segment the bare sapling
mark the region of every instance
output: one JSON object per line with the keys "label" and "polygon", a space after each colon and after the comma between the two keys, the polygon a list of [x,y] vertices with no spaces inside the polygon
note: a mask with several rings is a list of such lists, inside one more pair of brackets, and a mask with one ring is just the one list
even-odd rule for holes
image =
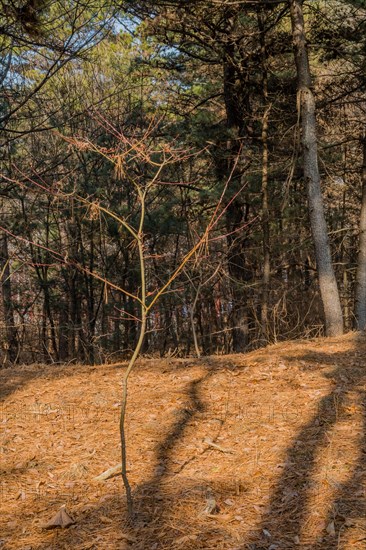
{"label": "bare sapling", "polygon": [[[24,237],[18,236],[1,227],[9,235],[29,244],[48,251],[60,264],[87,273],[104,284],[106,289],[113,289],[126,295],[139,305],[139,327],[137,341],[123,376],[122,383],[121,409],[119,425],[121,448],[121,463],[101,474],[97,479],[107,479],[113,475],[121,474],[126,493],[128,518],[132,521],[135,515],[132,490],[127,473],[126,413],[127,413],[129,378],[141,351],[146,333],[148,316],[160,298],[166,293],[173,282],[187,267],[190,261],[197,262],[209,245],[211,232],[218,226],[229,206],[242,191],[244,185],[231,197],[227,199],[228,189],[237,160],[233,164],[233,169],[223,187],[221,194],[205,227],[187,252],[180,260],[177,267],[168,275],[167,280],[152,292],[147,292],[147,274],[148,266],[144,228],[147,206],[147,198],[153,187],[167,183],[160,179],[164,171],[173,164],[182,162],[191,156],[200,154],[176,149],[165,143],[155,144],[153,139],[154,123],[150,124],[149,128],[140,136],[128,137],[121,133],[103,118],[99,116],[99,123],[116,139],[117,145],[112,148],[101,147],[85,138],[60,136],[78,150],[92,152],[102,156],[113,165],[115,178],[131,186],[135,193],[136,198],[137,222],[133,224],[128,215],[124,217],[103,206],[102,201],[83,197],[75,192],[67,193],[62,190],[62,184],[52,187],[39,175],[32,177],[19,171],[21,177],[17,180],[2,176],[7,180],[22,186],[36,187],[40,191],[52,195],[54,200],[66,201],[71,200],[78,202],[94,215],[111,216],[129,236],[136,249],[139,266],[138,292],[134,293],[80,264],[74,259],[62,256],[59,252]],[[217,275],[220,265],[206,279],[201,281],[196,289],[196,302],[201,289]],[[185,185],[179,182],[171,185]],[[197,342],[196,349],[199,353]]]}

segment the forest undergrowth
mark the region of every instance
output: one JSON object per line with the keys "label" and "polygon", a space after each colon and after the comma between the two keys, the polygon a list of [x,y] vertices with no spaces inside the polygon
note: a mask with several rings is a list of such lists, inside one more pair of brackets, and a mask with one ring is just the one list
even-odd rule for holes
{"label": "forest undergrowth", "polygon": [[[258,549],[362,549],[366,541],[365,485],[366,431],[366,338],[356,332],[342,337],[281,343],[247,354],[181,359],[140,359],[132,376],[127,416],[128,471],[137,514],[133,525],[126,520],[125,499],[120,475],[98,483],[94,478],[120,461],[119,422],[121,382],[125,365],[18,366],[0,371],[1,417],[0,421],[1,523],[0,548],[4,550],[89,549],[222,549],[233,550]],[[44,528],[63,505],[74,522],[66,529]]]}

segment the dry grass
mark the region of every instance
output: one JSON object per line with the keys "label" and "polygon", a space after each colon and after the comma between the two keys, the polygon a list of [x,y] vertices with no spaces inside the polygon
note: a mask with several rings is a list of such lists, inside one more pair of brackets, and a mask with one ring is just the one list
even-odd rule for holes
{"label": "dry grass", "polygon": [[[118,426],[122,366],[42,366],[20,367],[0,372],[2,405],[0,445],[1,467],[1,550],[90,549],[232,549],[360,549],[366,547],[365,469],[366,447],[365,436],[366,338],[353,334],[342,338],[281,344],[245,355],[183,360],[141,360],[132,377],[128,414],[129,472],[138,513],[136,524],[130,527],[125,519],[125,505],[120,477],[96,484],[94,477],[120,461]],[[47,531],[41,528],[64,505],[76,523],[70,529]],[[203,512],[210,494],[220,507],[218,513],[208,515]],[[207,437],[223,450],[207,445]]]}

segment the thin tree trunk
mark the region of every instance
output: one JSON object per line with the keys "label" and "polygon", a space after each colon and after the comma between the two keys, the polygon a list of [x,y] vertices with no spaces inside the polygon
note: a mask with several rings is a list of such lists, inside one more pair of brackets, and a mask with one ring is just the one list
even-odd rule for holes
{"label": "thin tree trunk", "polygon": [[262,90],[264,111],[262,121],[262,222],[263,265],[262,278],[261,320],[261,337],[266,344],[269,338],[268,323],[269,290],[270,278],[270,232],[269,215],[268,192],[268,131],[269,113],[271,107],[268,102],[268,80],[267,57],[263,19],[262,13],[258,18],[258,22],[260,33],[261,48],[262,68]]}
{"label": "thin tree trunk", "polygon": [[[231,320],[232,348],[234,352],[244,352],[249,344],[248,309],[248,282],[252,276],[246,262],[246,249],[247,239],[244,230],[239,232],[239,228],[248,218],[249,207],[245,198],[238,196],[228,205],[226,213],[227,247],[227,261],[230,278],[231,304]],[[244,157],[240,151],[243,138],[248,138],[248,118],[251,111],[249,99],[248,73],[245,69],[244,59],[240,73],[233,63],[236,53],[234,44],[230,43],[226,45],[223,67],[224,87],[224,98],[229,139],[226,145],[226,154],[218,172],[226,179],[231,172],[231,190],[237,190],[242,184],[244,173],[243,161]],[[228,30],[233,31],[235,26],[234,19],[228,17]],[[239,154],[241,156],[234,171],[232,166]]]}
{"label": "thin tree trunk", "polygon": [[201,288],[201,284],[199,282],[197,288],[195,288],[195,293],[193,302],[190,309],[190,321],[192,333],[194,344],[195,350],[197,357],[200,357],[201,355],[198,343],[197,333],[196,328],[195,319],[196,307],[200,292]]}
{"label": "thin tree trunk", "polygon": [[268,142],[267,138],[268,128],[268,118],[269,108],[267,107],[263,117],[262,126],[262,145],[263,149],[262,154],[262,210],[263,254],[262,290],[261,313],[261,327],[262,339],[266,342],[268,342],[268,318],[269,296],[270,272],[270,232],[269,217],[268,194]]}
{"label": "thin tree trunk", "polygon": [[59,313],[58,341],[59,360],[65,363],[68,359],[69,345],[68,331],[69,321],[68,300],[61,302],[61,305]]}
{"label": "thin tree trunk", "polygon": [[79,296],[77,288],[77,284],[78,274],[76,270],[72,270],[70,274],[69,284],[70,288],[69,294],[70,304],[70,314],[69,347],[69,355],[72,360],[76,360],[80,357],[78,355],[79,349],[78,342],[81,322],[80,317],[80,307]]}
{"label": "thin tree trunk", "polygon": [[[121,334],[120,323],[119,314],[115,313],[114,325],[113,330],[113,346],[112,348],[114,352],[120,352],[121,350]],[[120,308],[120,304],[119,302],[119,306]],[[108,346],[106,349],[108,350]]]}
{"label": "thin tree trunk", "polygon": [[12,363],[16,362],[18,354],[18,340],[14,317],[14,310],[12,298],[12,290],[10,268],[9,261],[8,242],[6,233],[3,233],[0,242],[0,270],[1,282],[2,298],[4,313],[4,318],[6,330],[7,348],[7,356],[10,362]]}
{"label": "thin tree trunk", "polygon": [[248,211],[248,205],[242,203],[238,198],[227,207],[226,223],[228,250],[228,270],[230,277],[231,302],[232,308],[230,316],[231,321],[232,343],[232,348],[235,353],[245,352],[249,342],[248,308],[247,306],[248,300],[248,296],[247,287],[251,277],[250,271],[246,264],[245,251],[245,237],[237,237],[237,229],[247,221]]}
{"label": "thin tree trunk", "polygon": [[355,297],[356,311],[356,319],[357,327],[360,331],[366,329],[366,134],[363,138],[363,155],[362,178],[362,196],[360,220],[359,247],[357,271],[356,276],[356,293]]}
{"label": "thin tree trunk", "polygon": [[42,322],[41,339],[41,343],[43,355],[43,362],[46,363],[49,361],[50,357],[48,346],[47,322],[47,308],[46,304],[45,297],[44,298],[42,310]]}
{"label": "thin tree trunk", "polygon": [[132,521],[134,517],[134,508],[132,492],[127,473],[127,456],[126,441],[125,424],[128,393],[128,383],[130,374],[141,351],[146,333],[148,315],[146,301],[147,294],[146,287],[146,270],[144,253],[143,226],[145,218],[145,209],[146,191],[142,192],[138,190],[139,196],[141,203],[141,214],[138,232],[135,235],[139,257],[141,290],[140,311],[141,321],[140,326],[138,340],[124,375],[123,380],[121,409],[120,420],[121,460],[121,473],[123,482],[126,492],[128,515]]}
{"label": "thin tree trunk", "polygon": [[[69,346],[69,355],[71,360],[80,360],[84,359],[82,324],[81,307],[81,297],[79,289],[82,285],[80,275],[76,268],[72,268],[69,272],[68,280],[70,307],[69,305],[70,315]],[[80,243],[74,204],[72,199],[71,207],[70,219],[68,223],[68,253],[70,260],[76,263],[80,261],[79,253]]]}
{"label": "thin tree trunk", "polygon": [[293,40],[298,82],[298,100],[301,117],[301,122],[303,153],[303,167],[305,181],[307,185],[311,228],[315,250],[320,290],[324,310],[326,333],[329,336],[339,335],[343,333],[343,319],[339,293],[333,267],[322,198],[318,160],[316,129],[316,117],[314,96],[312,90],[312,85],[308,55],[306,45],[302,0],[291,0],[291,16]]}
{"label": "thin tree trunk", "polygon": [[51,307],[51,296],[49,291],[48,270],[45,268],[44,275],[45,278],[42,285],[44,294],[44,303],[46,319],[46,328],[47,326],[47,318],[50,326],[51,343],[55,361],[59,359],[56,335],[56,329],[53,318]]}

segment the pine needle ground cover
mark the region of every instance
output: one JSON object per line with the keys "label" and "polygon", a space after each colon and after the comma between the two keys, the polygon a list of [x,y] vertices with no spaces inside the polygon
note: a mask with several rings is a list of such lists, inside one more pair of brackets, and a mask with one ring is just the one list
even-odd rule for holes
{"label": "pine needle ground cover", "polygon": [[0,465],[1,479],[1,523],[0,548],[5,550],[88,549],[231,549],[364,549],[366,544],[366,439],[366,339],[355,333],[344,337],[279,344],[249,354],[193,359],[141,359],[132,376],[127,425],[129,472],[137,514],[136,522],[131,526],[126,520],[124,497],[120,475],[98,482],[96,477],[121,461],[118,429],[122,373],[126,365],[79,366],[24,366],[1,371]]}

